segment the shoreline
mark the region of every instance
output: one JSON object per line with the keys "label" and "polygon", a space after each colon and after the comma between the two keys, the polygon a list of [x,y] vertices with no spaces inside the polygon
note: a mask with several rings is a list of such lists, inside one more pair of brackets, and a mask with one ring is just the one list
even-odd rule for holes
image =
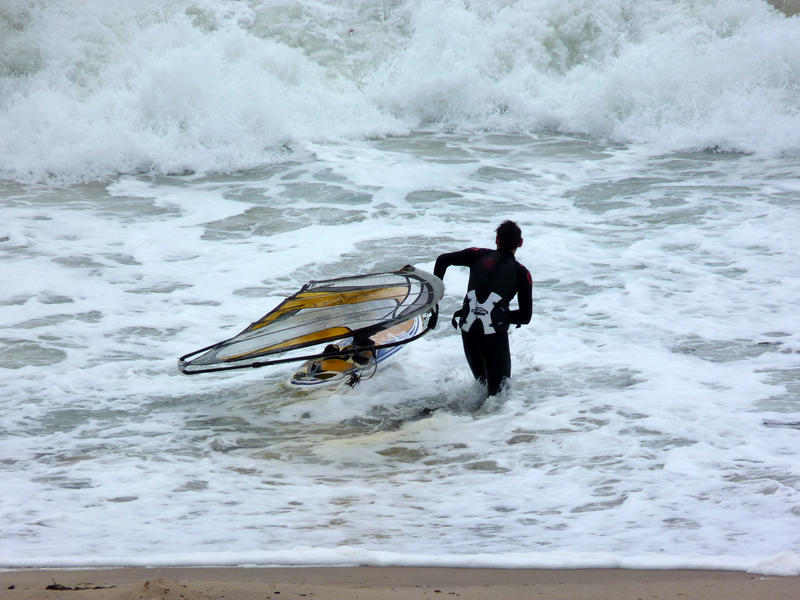
{"label": "shoreline", "polygon": [[672,598],[714,600],[780,600],[800,597],[800,576],[768,576],[737,571],[588,569],[507,569],[416,567],[172,567],[138,568],[51,570],[32,569],[0,571],[0,598],[14,600],[260,600],[270,598],[285,600],[411,600],[432,598],[522,600],[532,599],[563,600],[640,600],[646,598]]}

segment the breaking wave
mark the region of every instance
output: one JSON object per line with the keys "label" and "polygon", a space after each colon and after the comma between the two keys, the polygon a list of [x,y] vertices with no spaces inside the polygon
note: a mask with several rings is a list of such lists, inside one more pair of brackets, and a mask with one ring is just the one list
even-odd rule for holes
{"label": "breaking wave", "polygon": [[236,2],[232,0],[123,1],[11,0],[0,11],[0,176],[23,181],[54,177],[71,181],[99,179],[120,172],[230,171],[265,164],[316,143],[403,134],[420,129],[467,131],[473,129],[534,132],[543,129],[583,134],[665,151],[707,149],[774,155],[800,151],[800,17],[788,17],[765,3],[751,0],[709,0],[689,3],[672,0],[547,0],[472,2],[449,0],[324,1],[302,0]]}

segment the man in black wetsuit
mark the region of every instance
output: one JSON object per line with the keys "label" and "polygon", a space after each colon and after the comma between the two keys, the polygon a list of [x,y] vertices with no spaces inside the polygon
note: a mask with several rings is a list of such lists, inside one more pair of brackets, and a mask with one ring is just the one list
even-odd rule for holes
{"label": "man in black wetsuit", "polygon": [[[496,250],[476,248],[470,248],[440,255],[436,260],[434,274],[443,279],[448,266],[467,266],[470,270],[468,287],[463,306],[453,317],[453,325],[460,328],[465,355],[471,370],[476,379],[487,384],[489,396],[497,394],[511,374],[511,362],[508,335],[508,327],[513,324],[519,326],[530,322],[532,315],[532,280],[529,271],[515,259],[515,252],[523,243],[520,229],[513,221],[505,221],[496,230]],[[510,303],[516,295],[518,299],[518,310],[510,310]]]}

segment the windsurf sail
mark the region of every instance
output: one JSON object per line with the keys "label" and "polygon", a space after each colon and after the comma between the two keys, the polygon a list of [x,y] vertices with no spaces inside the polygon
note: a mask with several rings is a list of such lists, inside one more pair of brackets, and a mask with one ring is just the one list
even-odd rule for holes
{"label": "windsurf sail", "polygon": [[[433,309],[443,295],[444,285],[438,277],[409,265],[400,270],[309,282],[297,292],[234,337],[185,355],[179,359],[179,370],[185,374],[191,374],[263,366],[285,362],[305,360],[326,355],[324,351],[300,356],[285,356],[287,352],[349,338],[367,337]],[[426,333],[427,327],[423,332],[399,343],[408,343]]]}

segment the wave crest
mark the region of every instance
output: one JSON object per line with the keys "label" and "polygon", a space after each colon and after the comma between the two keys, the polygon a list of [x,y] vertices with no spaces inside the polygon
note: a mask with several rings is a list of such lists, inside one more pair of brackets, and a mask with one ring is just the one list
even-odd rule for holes
{"label": "wave crest", "polygon": [[658,151],[715,147],[727,150],[773,154],[800,150],[800,18],[787,18],[765,4],[741,0],[710,1],[703,4],[649,0],[590,0],[468,3],[445,0],[398,0],[382,3],[308,0],[242,3],[223,0],[126,2],[12,1],[0,9],[0,175],[18,180],[54,176],[70,180],[102,178],[112,173],[138,171],[233,170],[273,161],[283,147],[401,133],[420,128],[525,130],[557,129],[647,145]]}

